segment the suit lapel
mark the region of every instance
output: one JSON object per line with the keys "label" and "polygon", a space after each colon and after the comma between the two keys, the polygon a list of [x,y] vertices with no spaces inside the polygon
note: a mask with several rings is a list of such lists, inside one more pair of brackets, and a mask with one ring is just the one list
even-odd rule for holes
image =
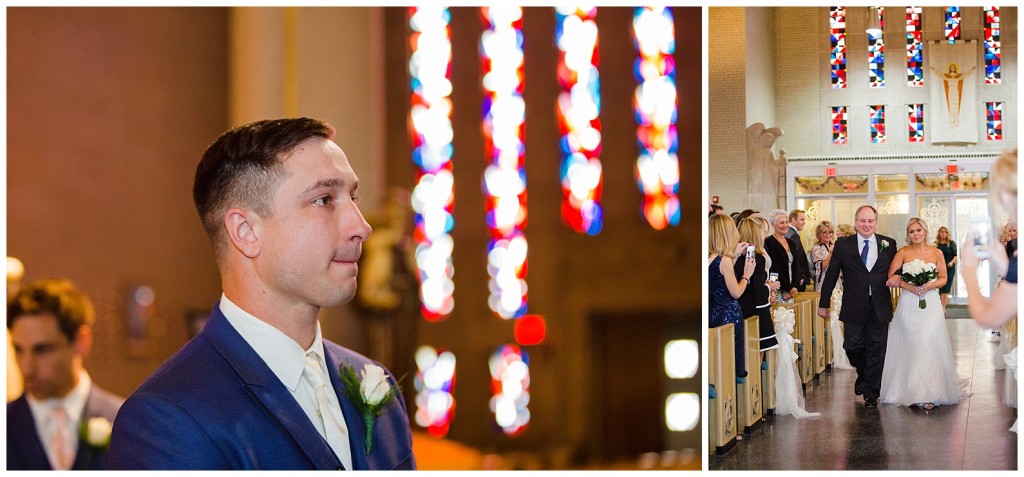
{"label": "suit lapel", "polygon": [[27,469],[52,469],[36,427],[33,416],[24,393],[21,397],[11,403],[12,411],[8,413],[9,419],[7,423],[8,429],[22,429],[23,433],[20,439],[14,439],[12,443],[20,449],[22,464]]}
{"label": "suit lapel", "polygon": [[253,398],[266,415],[266,418],[273,422],[288,435],[297,452],[313,467],[319,469],[338,469],[342,465],[327,443],[309,420],[305,413],[285,386],[281,383],[262,359],[231,325],[219,310],[219,301],[213,308],[210,319],[204,328],[202,334],[222,355],[239,375],[246,393]]}
{"label": "suit lapel", "polygon": [[372,469],[369,463],[369,457],[365,451],[366,426],[363,417],[345,393],[344,386],[340,379],[339,369],[342,364],[350,364],[325,344],[326,363],[328,368],[332,386],[338,398],[349,434],[349,444],[354,470]]}

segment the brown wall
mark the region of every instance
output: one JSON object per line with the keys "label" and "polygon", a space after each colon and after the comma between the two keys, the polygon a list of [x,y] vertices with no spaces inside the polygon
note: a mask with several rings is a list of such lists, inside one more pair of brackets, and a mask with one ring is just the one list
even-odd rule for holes
{"label": "brown wall", "polygon": [[[209,309],[221,289],[212,253],[192,205],[191,188],[195,167],[203,150],[227,126],[227,9],[115,8],[7,8],[7,100],[7,253],[24,261],[27,280],[53,276],[69,277],[96,301],[97,329],[93,353],[86,363],[97,384],[126,396],[154,369],[186,341],[185,312],[191,309]],[[149,284],[156,292],[156,311],[148,329],[152,336],[130,350],[124,334],[123,292],[131,284]]]}

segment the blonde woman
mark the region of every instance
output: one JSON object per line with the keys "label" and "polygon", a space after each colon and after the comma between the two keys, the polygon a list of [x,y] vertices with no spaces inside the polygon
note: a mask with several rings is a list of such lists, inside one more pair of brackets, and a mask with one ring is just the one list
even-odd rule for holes
{"label": "blonde woman", "polygon": [[957,372],[944,315],[937,291],[948,281],[941,251],[927,242],[929,234],[926,223],[917,217],[911,217],[906,228],[907,245],[898,250],[890,265],[888,273],[892,277],[902,268],[906,271],[910,266],[922,263],[934,266],[938,277],[920,286],[905,280],[899,284],[906,292],[901,294],[889,329],[879,402],[908,406],[915,405],[929,410],[940,404],[955,404],[968,394],[961,388]]}
{"label": "blonde woman", "polygon": [[835,240],[849,236],[855,233],[853,226],[849,224],[840,224],[836,227],[835,236]]}
{"label": "blonde woman", "polygon": [[949,229],[943,226],[938,229],[936,236],[936,247],[942,252],[947,272],[947,282],[939,290],[942,309],[945,310],[947,305],[955,275],[958,259],[957,244],[951,239]]}
{"label": "blonde woman", "polygon": [[[740,240],[754,247],[755,270],[751,276],[749,285],[738,299],[743,317],[759,316],[760,351],[766,351],[777,347],[778,343],[770,311],[770,291],[779,287],[779,281],[769,282],[767,269],[765,265],[764,235],[760,223],[752,218],[745,218],[740,221],[738,229]],[[741,277],[745,266],[745,262],[736,262],[734,269],[737,277]]]}
{"label": "blonde woman", "polygon": [[813,265],[811,271],[814,283],[814,287],[815,291],[821,292],[821,283],[831,258],[831,254],[834,243],[834,227],[830,221],[825,220],[819,223],[815,229],[815,243],[810,252],[809,256]]}
{"label": "blonde woman", "polygon": [[[716,214],[710,217],[708,225],[709,235],[708,271],[709,283],[709,308],[708,327],[712,328],[731,323],[734,325],[735,360],[737,381],[747,376],[744,357],[744,324],[742,312],[737,300],[750,285],[751,277],[755,270],[755,258],[746,258],[746,249],[748,244],[739,240],[739,234],[733,220],[728,216]],[[742,272],[738,278],[734,271],[734,257],[743,264]]]}
{"label": "blonde woman", "polygon": [[[962,266],[961,273],[965,283],[968,296],[968,310],[973,319],[981,326],[987,328],[997,328],[1011,321],[1017,314],[1017,251],[1008,256],[1004,247],[993,242],[989,248],[989,263],[996,274],[1005,278],[994,290],[989,298],[981,294],[977,278],[977,268],[980,262],[973,249],[974,245],[973,237],[969,236],[960,254]],[[1011,224],[1017,224],[1017,149],[1002,154],[993,166],[991,173],[991,187],[990,194],[993,202],[1006,213]]]}

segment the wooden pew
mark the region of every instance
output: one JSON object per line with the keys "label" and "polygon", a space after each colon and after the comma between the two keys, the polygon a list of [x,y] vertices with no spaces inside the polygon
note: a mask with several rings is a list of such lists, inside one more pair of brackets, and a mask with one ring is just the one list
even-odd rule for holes
{"label": "wooden pew", "polygon": [[774,348],[765,352],[765,366],[761,368],[763,416],[774,416],[776,405],[776,383],[777,365],[776,361],[778,352],[778,348]]}
{"label": "wooden pew", "polygon": [[737,430],[737,414],[734,341],[734,325],[727,324],[722,326],[708,329],[707,349],[708,353],[708,369],[709,449],[718,455],[724,454],[736,444]]}
{"label": "wooden pew", "polygon": [[826,335],[827,325],[827,320],[820,318],[817,314],[817,310],[820,297],[820,292],[807,291],[797,293],[795,297],[797,301],[806,299],[811,301],[810,308],[811,334],[812,334],[811,351],[811,359],[813,378],[818,379],[821,373],[825,372],[827,362],[826,345],[828,338]]}
{"label": "wooden pew", "polygon": [[745,345],[745,367],[748,374],[743,383],[737,383],[737,394],[739,425],[744,434],[750,434],[755,427],[759,424],[763,415],[762,402],[763,390],[761,378],[759,348],[760,343],[759,324],[759,317],[755,315],[745,319],[744,341]]}
{"label": "wooden pew", "polygon": [[814,373],[813,358],[813,337],[812,333],[813,325],[813,320],[816,319],[816,303],[812,312],[812,301],[807,298],[793,302],[796,307],[796,320],[794,332],[794,338],[800,340],[798,347],[798,359],[797,363],[799,375],[804,388],[806,390],[806,385],[812,381]]}

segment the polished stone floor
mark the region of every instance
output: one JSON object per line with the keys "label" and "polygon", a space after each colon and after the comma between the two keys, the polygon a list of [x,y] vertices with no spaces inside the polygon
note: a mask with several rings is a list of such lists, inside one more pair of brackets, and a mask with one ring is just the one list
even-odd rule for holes
{"label": "polished stone floor", "polygon": [[722,456],[708,455],[708,470],[831,470],[852,469],[875,470],[1017,470],[1018,436],[1008,430],[1017,418],[1016,409],[1007,407],[1002,401],[1005,370],[994,370],[993,357],[999,344],[990,340],[991,332],[980,329],[971,319],[947,319],[959,375],[970,380],[971,397],[954,406],[939,406],[932,411],[881,403],[877,409],[865,409],[862,397],[853,394],[854,370],[837,370],[825,373],[807,387],[805,410],[822,413],[822,417],[797,419],[789,415],[769,417]]}

